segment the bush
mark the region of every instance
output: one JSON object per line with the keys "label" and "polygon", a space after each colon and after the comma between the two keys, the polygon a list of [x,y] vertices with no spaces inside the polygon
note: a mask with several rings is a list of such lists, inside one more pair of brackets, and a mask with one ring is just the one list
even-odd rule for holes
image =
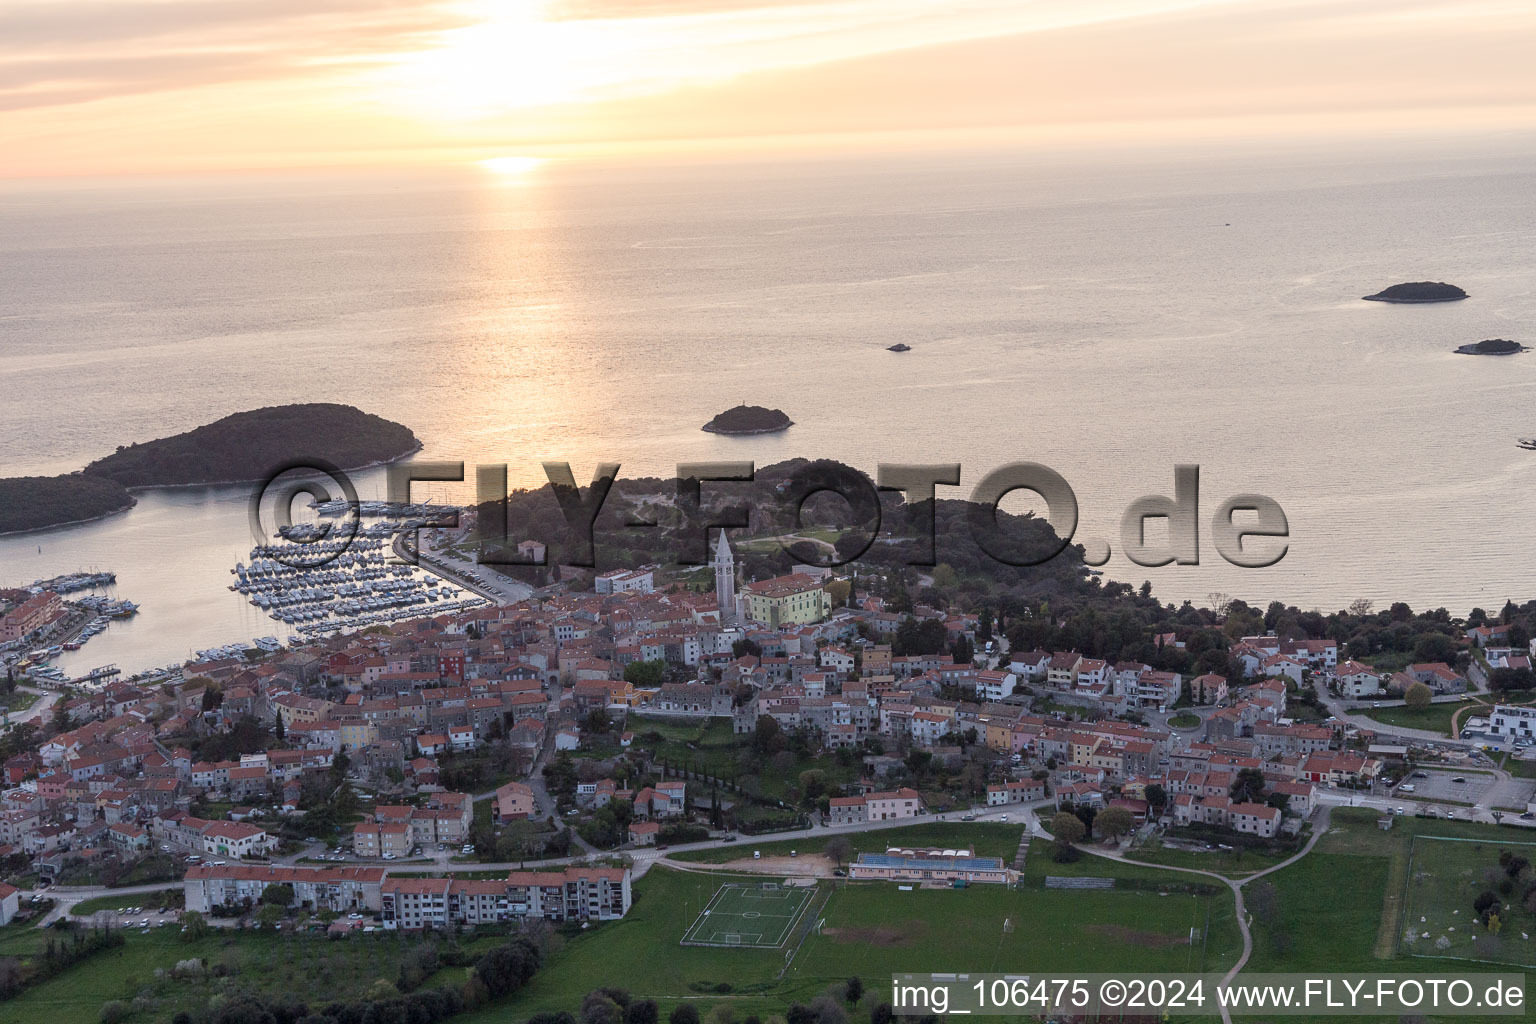
{"label": "bush", "polygon": [[128,1010],[127,1004],[119,1000],[112,1000],[102,1005],[99,1016],[101,1024],[117,1024],[127,1016]]}

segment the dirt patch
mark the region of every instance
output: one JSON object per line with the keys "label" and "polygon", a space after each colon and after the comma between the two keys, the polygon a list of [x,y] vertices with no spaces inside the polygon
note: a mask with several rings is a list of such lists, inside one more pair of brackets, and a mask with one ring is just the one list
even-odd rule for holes
{"label": "dirt patch", "polygon": [[1108,924],[1098,924],[1085,927],[1085,931],[1117,941],[1146,948],[1159,948],[1187,944],[1188,940],[1185,936],[1177,936],[1160,933],[1139,931],[1122,925]]}
{"label": "dirt patch", "polygon": [[881,947],[909,946],[927,930],[927,922],[920,920],[905,921],[901,926],[886,926],[870,928],[823,928],[821,934],[843,944],[863,944]]}
{"label": "dirt patch", "polygon": [[828,858],[820,855],[803,855],[792,858],[785,856],[774,856],[755,859],[749,856],[726,862],[717,867],[734,871],[785,876],[806,876],[830,878],[835,866]]}

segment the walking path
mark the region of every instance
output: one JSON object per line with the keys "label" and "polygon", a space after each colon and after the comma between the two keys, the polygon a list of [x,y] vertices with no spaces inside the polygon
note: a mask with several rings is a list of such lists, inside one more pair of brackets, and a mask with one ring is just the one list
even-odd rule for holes
{"label": "walking path", "polygon": [[[1251,956],[1253,948],[1250,918],[1246,911],[1242,891],[1245,885],[1294,864],[1309,853],[1329,827],[1331,808],[1324,804],[1317,813],[1312,834],[1301,850],[1287,859],[1237,881],[1216,872],[1194,868],[1176,867],[1135,860],[1121,853],[1096,849],[1090,846],[1078,847],[1091,855],[1128,864],[1156,869],[1203,876],[1215,879],[1226,885],[1233,895],[1235,916],[1242,937],[1243,947],[1239,959],[1220,981],[1223,986],[1229,986],[1246,965]],[[1033,814],[1029,821],[1029,831],[1040,838],[1052,838]],[[1225,1024],[1231,1024],[1231,1015],[1226,1006],[1220,1005],[1220,1012]]]}

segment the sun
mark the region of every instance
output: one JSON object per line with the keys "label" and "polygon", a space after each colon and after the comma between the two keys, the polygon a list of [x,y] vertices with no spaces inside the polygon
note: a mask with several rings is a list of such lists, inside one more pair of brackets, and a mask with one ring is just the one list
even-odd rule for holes
{"label": "sun", "polygon": [[631,72],[630,60],[634,39],[628,38],[622,22],[578,19],[564,20],[547,18],[547,0],[506,0],[479,5],[481,21],[441,33],[435,47],[407,56],[393,73],[410,104],[438,118],[475,120],[511,110],[572,102],[624,81]]}
{"label": "sun", "polygon": [[542,158],[523,155],[488,158],[478,161],[478,166],[500,177],[513,178],[523,178],[546,162]]}

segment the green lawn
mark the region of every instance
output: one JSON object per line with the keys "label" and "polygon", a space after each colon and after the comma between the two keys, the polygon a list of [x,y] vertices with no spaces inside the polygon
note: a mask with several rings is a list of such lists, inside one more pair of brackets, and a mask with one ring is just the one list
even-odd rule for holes
{"label": "green lawn", "polygon": [[[0,1024],[98,1024],[101,1006],[110,1000],[141,1001],[141,1008],[126,1019],[133,1024],[169,1021],[176,1011],[201,1005],[231,984],[274,995],[299,994],[319,1001],[360,996],[377,978],[395,979],[402,951],[419,940],[390,932],[331,942],[322,935],[248,931],[240,933],[220,931],[195,942],[185,942],[176,927],[170,926],[142,934],[136,929],[125,930],[126,945],[98,955],[0,1005]],[[188,958],[203,958],[209,966],[229,971],[229,979],[180,980],[156,977],[156,971]],[[28,953],[51,932],[47,929],[32,929],[36,937],[26,949],[19,948],[22,937],[0,939],[0,954]]]}
{"label": "green lawn", "polygon": [[[834,756],[798,756],[784,769],[768,766],[756,772],[743,765],[742,755],[749,750],[748,737],[735,735],[730,718],[711,718],[705,723],[675,723],[635,716],[628,725],[636,734],[635,745],[651,752],[653,756],[676,768],[686,767],[727,781],[736,780],[752,794],[768,799],[789,802],[798,796],[798,776],[806,770],[819,769],[826,772],[831,784],[841,786],[857,781],[861,767],[855,759],[843,764]],[[649,737],[654,733],[661,737],[659,742]]]}
{"label": "green lawn", "polygon": [[730,986],[733,1004],[742,999],[762,1012],[781,1012],[798,988],[775,980],[785,956],[784,949],[684,947],[679,941],[720,886],[728,882],[758,883],[762,878],[680,872],[657,867],[635,883],[633,908],[623,920],[596,926],[568,942],[511,1002],[485,1008],[455,1020],[468,1024],[505,1024],[541,1010],[574,1010],[588,991],[599,985],[626,988],[637,996],[653,998],[666,1005],[705,997],[720,985]]}
{"label": "green lawn", "polygon": [[1465,702],[1433,704],[1426,708],[1417,710],[1402,706],[1364,709],[1361,713],[1374,720],[1389,726],[1429,731],[1449,735],[1451,720],[1456,711],[1465,706]]}
{"label": "green lawn", "polygon": [[789,938],[793,928],[814,893],[814,888],[782,886],[772,883],[727,883],[719,888],[682,939],[684,945],[720,945],[780,948]]}
{"label": "green lawn", "polygon": [[814,977],[821,983],[854,974],[870,980],[896,972],[969,971],[994,972],[1041,971],[1194,971],[1222,969],[1234,962],[1241,944],[1227,893],[1211,897],[1149,891],[1083,891],[1011,889],[981,885],[964,890],[900,890],[893,883],[841,886],[828,901],[820,934],[813,934],[798,958],[792,976]]}
{"label": "green lawn", "polygon": [[5,706],[11,714],[16,714],[27,710],[33,706],[40,697],[39,692],[19,688],[7,694],[0,694],[0,706]]}
{"label": "green lawn", "polygon": [[1473,900],[1481,893],[1491,891],[1499,895],[1498,884],[1505,878],[1497,860],[1501,851],[1508,850],[1529,860],[1536,857],[1536,845],[1518,845],[1505,841],[1470,841],[1425,837],[1412,842],[1406,905],[1406,924],[1402,941],[1403,952],[1494,961],[1536,968],[1536,947],[1520,935],[1536,932],[1536,917],[1521,907],[1519,886],[1509,895],[1500,895],[1501,931],[1496,935],[1474,921]]}
{"label": "green lawn", "polygon": [[[1323,970],[1424,975],[1437,973],[1508,970],[1508,965],[1468,960],[1449,966],[1432,947],[1418,957],[1399,939],[1428,909],[1415,889],[1452,890],[1469,857],[1496,862],[1498,850],[1530,838],[1518,830],[1481,824],[1399,816],[1389,832],[1376,827],[1377,813],[1363,808],[1335,808],[1330,829],[1306,858],[1244,887],[1246,907],[1253,916],[1254,954],[1246,969],[1254,972]],[[1407,869],[1410,846],[1416,858],[1427,845],[1449,860],[1430,864],[1428,872],[1414,882]],[[1264,902],[1255,887],[1272,886],[1274,898],[1268,914],[1260,912]],[[1483,842],[1444,843],[1421,838],[1429,836],[1472,838]],[[1332,1021],[1380,1024],[1383,1018],[1328,1018]],[[1471,917],[1469,896],[1465,910],[1447,903],[1445,910],[1462,909],[1451,919]],[[1465,892],[1434,896],[1436,900],[1454,901]]]}
{"label": "green lawn", "polygon": [[107,895],[78,902],[70,911],[70,915],[84,917],[101,910],[116,910],[131,906],[136,906],[149,909],[156,909],[165,904],[165,898],[169,895],[173,897],[172,905],[180,907],[182,890],[179,886],[151,892]]}
{"label": "green lawn", "polygon": [[[865,852],[882,852],[894,846],[950,848],[971,845],[978,856],[1001,857],[1011,866],[1023,829],[1022,825],[951,821],[931,821],[904,827],[843,834],[854,854]],[[755,850],[766,856],[786,856],[793,850],[800,855],[821,854],[832,835],[766,842],[760,842],[744,835],[736,845],[667,854],[674,860],[718,864],[741,859],[750,859]]]}
{"label": "green lawn", "polygon": [[[719,1003],[729,1003],[739,1016],[781,1014],[792,1000],[808,1000],[831,984],[857,974],[872,986],[894,971],[1077,969],[1170,971],[1224,968],[1241,948],[1229,895],[1201,896],[1179,891],[1129,890],[1081,892],[981,885],[962,890],[900,890],[896,885],[880,883],[822,883],[805,920],[822,924],[807,937],[782,981],[778,977],[788,949],[726,948],[680,946],[679,941],[723,883],[762,881],[729,875],[680,872],[657,866],[635,883],[635,904],[625,920],[597,926],[566,943],[527,988],[508,1002],[464,1016],[466,1024],[504,1024],[543,1010],[575,1010],[584,994],[600,984],[626,988],[637,997],[657,999],[665,1013],[680,1001],[694,1002],[703,1014]],[[1156,869],[1107,864],[1104,873],[1181,884],[1184,878]]]}
{"label": "green lawn", "polygon": [[1275,852],[1248,850],[1237,848],[1231,850],[1193,851],[1165,847],[1159,840],[1154,840],[1146,846],[1134,850],[1130,855],[1138,860],[1174,867],[1192,868],[1214,872],[1230,878],[1240,878],[1271,867],[1293,855],[1293,852]]}

